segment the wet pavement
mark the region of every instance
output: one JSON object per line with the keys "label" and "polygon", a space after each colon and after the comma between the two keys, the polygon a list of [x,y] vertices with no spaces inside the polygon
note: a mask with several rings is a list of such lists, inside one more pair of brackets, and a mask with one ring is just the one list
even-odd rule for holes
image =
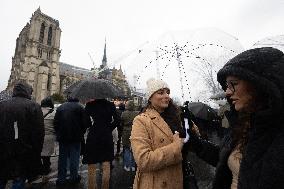
{"label": "wet pavement", "polygon": [[[110,189],[131,189],[135,175],[135,172],[127,172],[123,169],[121,156],[118,160],[113,160],[113,168],[111,172]],[[207,189],[211,188],[211,184],[213,177],[215,169],[201,160],[194,154],[190,152],[189,157],[194,168],[197,180],[198,181],[199,189]],[[49,182],[45,184],[41,184],[41,179],[36,180],[32,185],[32,189],[55,189],[57,188],[55,183],[57,178],[57,157],[52,157],[52,169],[53,171],[49,174],[50,178]],[[82,178],[79,184],[72,185],[70,184],[59,188],[62,189],[87,189],[87,165],[81,165],[79,173]],[[99,169],[97,169],[97,179],[99,185],[101,181],[101,173]],[[8,189],[8,185],[7,188]]]}
{"label": "wet pavement", "polygon": [[[127,172],[123,169],[121,156],[119,159],[113,161],[113,168],[111,172],[110,189],[131,189],[135,175],[135,172]],[[207,189],[211,188],[211,185],[215,169],[215,168],[207,164],[203,161],[198,158],[195,154],[189,152],[189,157],[188,157],[193,165],[198,183],[199,189]],[[56,184],[55,184],[57,177],[57,172],[58,171],[53,171],[49,174],[50,178],[49,182],[43,185],[41,182],[41,179],[39,179],[32,184],[32,189],[56,189]],[[82,178],[80,183],[76,185],[69,185],[71,184],[59,188],[62,189],[87,189],[87,165],[81,165],[79,173]],[[52,158],[52,169],[57,170],[57,157]],[[100,185],[101,179],[101,171],[97,168],[97,177],[98,185]]]}
{"label": "wet pavement", "polygon": [[[111,189],[130,189],[132,188],[132,184],[135,176],[135,172],[130,171],[128,172],[123,169],[122,163],[122,159],[120,156],[119,158],[114,160],[113,163],[113,167],[111,171],[110,188]],[[32,185],[32,189],[54,189],[59,187],[56,187],[57,171],[57,157],[53,157],[55,158],[52,158],[52,170],[50,174],[49,175],[50,178],[48,183],[44,184],[41,183],[41,179],[34,181]],[[65,186],[61,186],[60,189],[86,189],[87,187],[88,180],[87,179],[87,165],[82,165],[81,163],[80,168],[79,174],[81,177],[81,182],[78,184],[66,184]],[[99,167],[96,171],[97,171],[97,180],[99,186],[101,182],[101,171]]]}
{"label": "wet pavement", "polygon": [[[123,169],[122,160],[122,156],[112,162],[113,167],[111,171],[110,189],[131,189],[135,175],[135,172],[128,172]],[[190,152],[188,158],[191,162],[195,170],[196,177],[198,182],[199,189],[207,189],[211,188],[211,186],[214,174],[215,168],[207,164],[196,156],[196,155]],[[48,183],[42,184],[40,178],[33,183],[30,189],[56,189],[57,169],[58,152],[51,158],[52,165],[51,166],[52,171],[49,175],[50,178]],[[79,172],[82,178],[80,183],[71,185],[71,184],[61,187],[61,189],[87,189],[87,182],[88,184],[87,175],[87,165],[81,164]],[[97,180],[99,186],[101,182],[101,173],[100,169],[97,169]],[[213,135],[210,140],[216,143],[220,140]],[[6,188],[7,189],[9,188],[9,183]]]}

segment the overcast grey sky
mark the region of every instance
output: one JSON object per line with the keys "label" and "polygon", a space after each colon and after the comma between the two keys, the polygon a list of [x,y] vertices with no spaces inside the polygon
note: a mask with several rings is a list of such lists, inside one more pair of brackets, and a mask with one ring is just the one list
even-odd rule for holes
{"label": "overcast grey sky", "polygon": [[284,0],[175,0],[85,0],[1,0],[0,5],[0,21],[1,25],[0,36],[0,91],[6,88],[10,73],[12,57],[14,53],[17,38],[21,30],[30,19],[33,12],[40,6],[42,12],[58,20],[62,31],[61,38],[61,44],[62,54],[59,61],[78,66],[88,68],[93,67],[87,52],[91,53],[97,65],[101,64],[105,36],[107,40],[107,56],[110,63],[126,53],[136,48],[145,42],[156,38],[166,32],[177,30],[190,30],[202,27],[214,27],[222,30],[238,38],[246,49],[251,47],[256,41],[269,36],[279,35],[284,33]]}

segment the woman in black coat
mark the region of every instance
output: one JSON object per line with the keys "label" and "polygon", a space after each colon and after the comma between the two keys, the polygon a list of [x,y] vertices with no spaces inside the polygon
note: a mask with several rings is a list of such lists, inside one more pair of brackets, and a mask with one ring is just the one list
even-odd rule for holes
{"label": "woman in black coat", "polygon": [[284,57],[282,52],[276,49],[267,47],[248,50],[238,55],[229,61],[218,73],[218,80],[225,92],[231,107],[231,111],[226,114],[230,123],[230,129],[221,146],[216,146],[193,135],[191,141],[197,155],[212,165],[216,167],[216,173],[213,185],[213,189],[275,189],[284,188],[284,94]]}
{"label": "woman in black coat", "polygon": [[87,113],[92,117],[93,123],[89,131],[86,142],[86,151],[83,160],[83,162],[88,164],[88,181],[89,189],[96,188],[96,168],[95,163],[102,163],[103,172],[102,181],[102,189],[109,189],[110,169],[110,164],[114,158],[114,146],[113,142],[112,131],[120,124],[120,119],[118,115],[114,104],[104,99],[97,99],[87,103],[85,108]]}

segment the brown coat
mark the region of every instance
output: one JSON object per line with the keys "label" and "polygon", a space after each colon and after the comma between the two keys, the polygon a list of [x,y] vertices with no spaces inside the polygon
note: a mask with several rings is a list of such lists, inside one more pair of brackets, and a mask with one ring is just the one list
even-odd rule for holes
{"label": "brown coat", "polygon": [[166,122],[163,119],[158,112],[152,109],[148,109],[146,112],[139,115],[134,119],[130,140],[131,140],[131,146],[133,150],[133,154],[137,165],[137,170],[134,182],[134,189],[183,189],[182,166],[182,161],[181,146],[177,143],[173,143],[173,134]]}

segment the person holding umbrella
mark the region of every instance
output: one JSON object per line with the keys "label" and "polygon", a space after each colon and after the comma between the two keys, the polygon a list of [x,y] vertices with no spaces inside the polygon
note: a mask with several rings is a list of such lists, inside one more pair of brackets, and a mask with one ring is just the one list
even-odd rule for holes
{"label": "person holding umbrella", "polygon": [[148,101],[147,107],[145,109],[142,113],[135,117],[132,128],[130,140],[133,153],[137,166],[136,174],[133,186],[134,189],[159,189],[170,188],[183,189],[182,156],[183,139],[178,135],[182,128],[180,119],[177,109],[173,104],[169,96],[170,92],[169,86],[163,80],[149,79],[147,82],[147,90],[146,97]]}
{"label": "person holding umbrella", "polygon": [[112,132],[120,123],[120,119],[117,113],[114,103],[111,102],[105,99],[95,99],[87,103],[85,109],[88,115],[92,117],[93,123],[89,130],[86,141],[86,150],[85,154],[83,158],[83,163],[88,164],[88,189],[93,189],[97,188],[96,177],[96,164],[98,163],[102,164],[102,189],[109,189],[110,171],[110,165],[114,157],[114,145],[113,141]]}
{"label": "person holding umbrella", "polygon": [[[216,173],[212,189],[249,189],[253,188],[262,189],[276,189],[283,188],[284,184],[284,108],[284,53],[277,49],[269,47],[264,47],[244,51],[226,63],[224,67],[218,72],[217,77],[218,81],[224,90],[231,108],[226,114],[230,124],[229,130],[222,144],[218,146],[201,139],[196,135],[192,135],[191,141],[197,155],[212,165],[216,167]],[[194,128],[193,134],[199,129]]]}

